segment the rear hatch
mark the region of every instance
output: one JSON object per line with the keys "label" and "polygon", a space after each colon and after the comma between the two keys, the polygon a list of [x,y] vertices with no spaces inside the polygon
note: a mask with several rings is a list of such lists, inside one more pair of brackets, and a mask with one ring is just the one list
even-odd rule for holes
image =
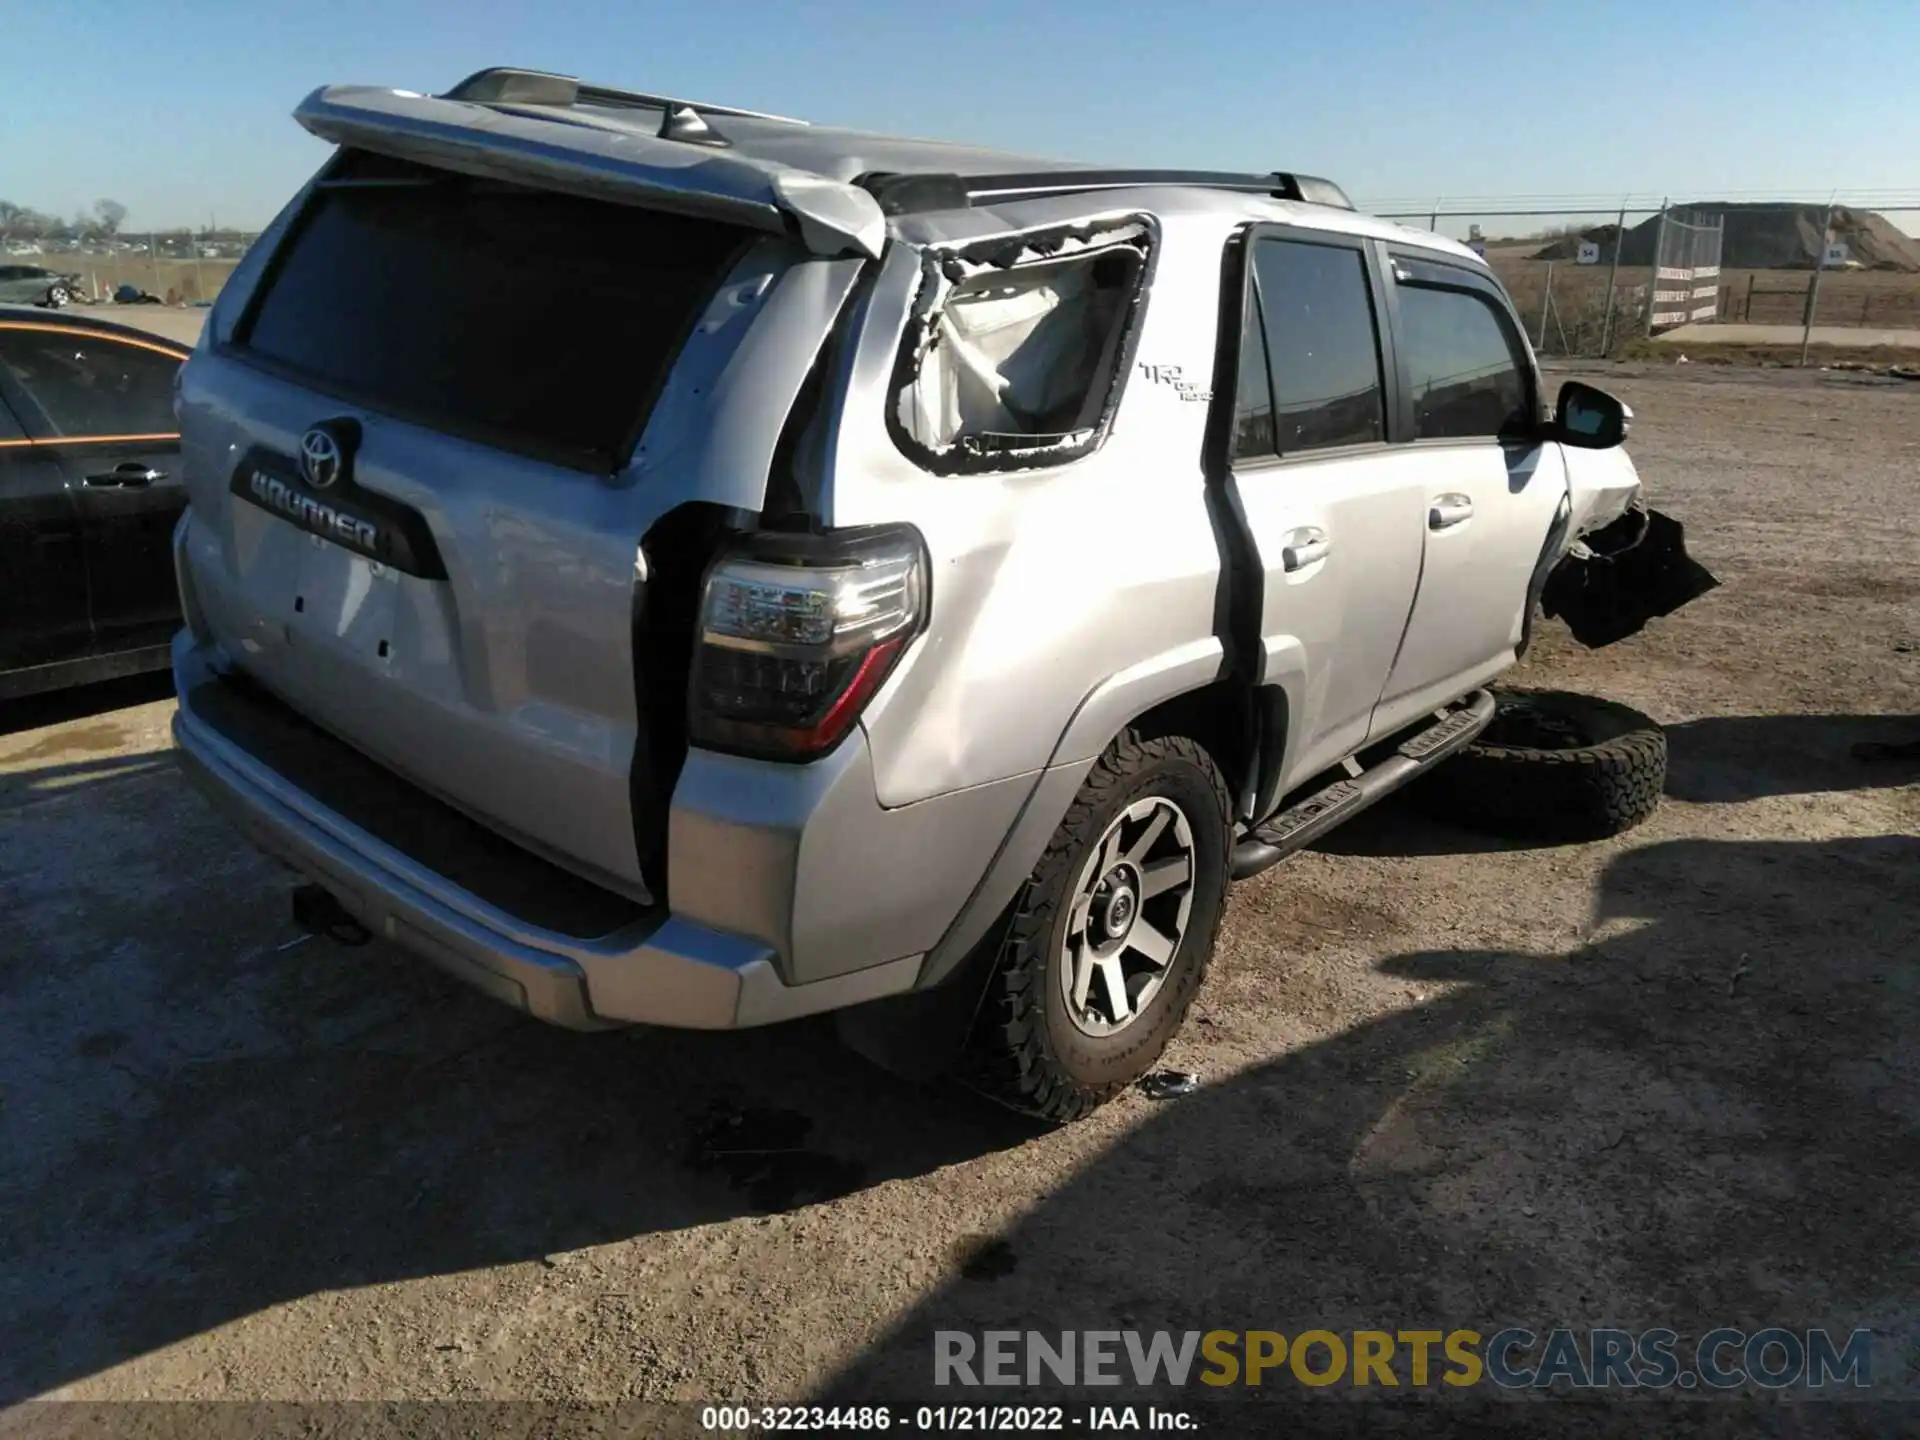
{"label": "rear hatch", "polygon": [[[664,810],[671,745],[648,746],[634,629],[647,598],[638,546],[665,514],[691,500],[754,506],[765,489],[766,456],[732,442],[730,483],[722,495],[701,493],[712,465],[701,424],[742,366],[760,381],[750,400],[783,416],[836,316],[859,261],[817,261],[796,243],[711,215],[671,213],[350,148],[313,185],[245,297],[230,302],[182,380],[183,449],[196,535],[188,547],[196,606],[232,662],[308,717],[425,790],[576,872],[646,902]],[[755,356],[749,333],[778,309],[778,350]],[[705,557],[675,555],[653,570],[696,577]],[[651,461],[648,424],[671,413]],[[662,714],[684,708],[684,690],[651,707]]]}

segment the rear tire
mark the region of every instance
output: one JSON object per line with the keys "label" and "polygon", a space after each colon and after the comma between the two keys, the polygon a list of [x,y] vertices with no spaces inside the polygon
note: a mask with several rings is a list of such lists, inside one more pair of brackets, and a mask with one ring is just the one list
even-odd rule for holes
{"label": "rear tire", "polygon": [[47,295],[47,303],[50,308],[58,309],[64,307],[72,301],[72,291],[65,284],[57,284],[49,288]]}
{"label": "rear tire", "polygon": [[1229,867],[1231,810],[1225,782],[1205,748],[1183,736],[1142,738],[1128,731],[1096,763],[1020,896],[971,1036],[964,1077],[975,1089],[1009,1107],[1059,1125],[1081,1119],[1149,1070],[1178,1029],[1205,973],[1223,914]]}
{"label": "rear tire", "polygon": [[1511,838],[1575,841],[1603,838],[1637,827],[1655,812],[1664,789],[1667,758],[1666,736],[1657,722],[1625,705],[1569,691],[1498,691],[1499,708],[1489,729],[1458,755],[1438,765],[1431,776],[1411,789],[1430,814],[1474,829]]}

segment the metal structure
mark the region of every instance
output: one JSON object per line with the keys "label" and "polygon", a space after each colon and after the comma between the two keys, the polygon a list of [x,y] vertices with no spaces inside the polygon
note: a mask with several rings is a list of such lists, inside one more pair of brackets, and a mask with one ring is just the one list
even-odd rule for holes
{"label": "metal structure", "polygon": [[1827,267],[1835,206],[1830,199],[1823,221],[1821,237],[1817,247],[1814,267],[1807,294],[1807,300],[1802,326],[1802,340],[1799,359],[1801,368],[1807,366],[1811,343],[1811,335],[1817,307],[1821,273]]}
{"label": "metal structure", "polygon": [[1708,321],[1717,317],[1725,217],[1662,210],[1655,249],[1652,298],[1647,317],[1647,334],[1698,321]]}

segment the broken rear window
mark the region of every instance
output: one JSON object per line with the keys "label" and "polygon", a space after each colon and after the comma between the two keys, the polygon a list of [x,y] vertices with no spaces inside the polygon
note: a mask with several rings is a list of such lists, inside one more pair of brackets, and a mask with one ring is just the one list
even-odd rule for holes
{"label": "broken rear window", "polygon": [[898,367],[890,419],[896,440],[915,460],[936,471],[1026,468],[1076,458],[1095,448],[1104,434],[1141,290],[1149,242],[1148,223],[1138,220],[1094,230],[1060,231],[926,256],[923,286]]}

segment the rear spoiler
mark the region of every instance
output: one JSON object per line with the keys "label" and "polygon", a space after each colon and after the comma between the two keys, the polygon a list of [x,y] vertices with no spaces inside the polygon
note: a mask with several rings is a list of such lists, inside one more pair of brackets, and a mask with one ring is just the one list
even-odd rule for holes
{"label": "rear spoiler", "polygon": [[606,128],[478,103],[365,86],[328,86],[311,93],[295,111],[295,120],[321,140],[476,175],[726,221],[773,233],[797,232],[801,243],[818,256],[881,255],[887,226],[878,201],[864,189],[778,163],[656,137],[636,128]]}

